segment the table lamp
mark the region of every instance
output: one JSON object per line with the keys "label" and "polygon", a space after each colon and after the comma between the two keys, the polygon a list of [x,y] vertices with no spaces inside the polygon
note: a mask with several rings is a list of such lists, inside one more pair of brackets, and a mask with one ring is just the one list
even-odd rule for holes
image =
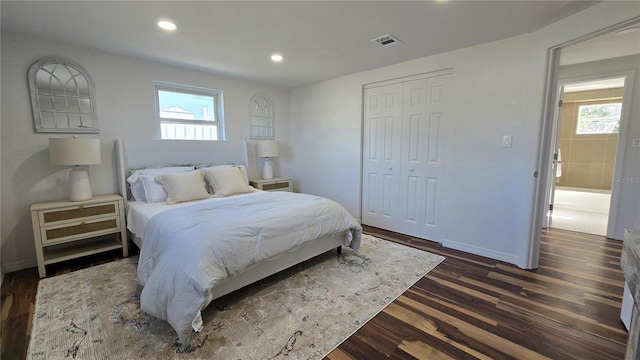
{"label": "table lamp", "polygon": [[270,158],[279,156],[279,144],[278,140],[262,140],[257,142],[257,156],[263,158],[264,158],[262,176],[263,179],[273,179],[273,171],[269,157]]}
{"label": "table lamp", "polygon": [[52,164],[73,166],[69,174],[70,188],[70,197],[71,201],[84,201],[92,198],[91,187],[87,168],[82,168],[79,166],[86,165],[97,164],[101,163],[100,143],[99,139],[83,138],[72,137],[74,138],[49,138],[50,159]]}

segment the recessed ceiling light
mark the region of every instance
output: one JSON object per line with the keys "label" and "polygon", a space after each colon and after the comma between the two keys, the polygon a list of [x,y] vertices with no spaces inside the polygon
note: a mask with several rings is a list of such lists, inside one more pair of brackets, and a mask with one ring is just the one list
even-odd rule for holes
{"label": "recessed ceiling light", "polygon": [[278,54],[275,54],[271,55],[271,60],[275,62],[280,62],[285,58],[282,55]]}
{"label": "recessed ceiling light", "polygon": [[170,21],[164,20],[162,20],[157,22],[157,26],[165,30],[173,31],[177,29],[177,28],[176,24]]}

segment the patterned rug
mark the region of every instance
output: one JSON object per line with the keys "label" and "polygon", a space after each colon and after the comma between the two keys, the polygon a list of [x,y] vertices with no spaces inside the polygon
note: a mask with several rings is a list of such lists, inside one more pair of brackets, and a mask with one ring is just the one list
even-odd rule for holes
{"label": "patterned rug", "polygon": [[358,252],[345,248],[340,256],[329,252],[212,302],[203,312],[204,330],[192,337],[191,346],[182,352],[177,343],[177,335],[167,323],[142,312],[139,307],[140,286],[136,278],[137,256],[46,279],[39,281],[28,359],[198,359],[319,359],[325,356],[445,258],[363,234],[362,245]]}

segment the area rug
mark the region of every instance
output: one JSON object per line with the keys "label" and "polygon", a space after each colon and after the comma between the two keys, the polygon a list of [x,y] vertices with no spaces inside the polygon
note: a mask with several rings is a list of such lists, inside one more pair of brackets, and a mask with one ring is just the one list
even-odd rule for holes
{"label": "area rug", "polygon": [[142,312],[139,306],[141,288],[136,279],[137,256],[46,279],[39,281],[28,355],[28,359],[229,359],[319,359],[325,356],[444,259],[440,256],[363,234],[361,247],[357,252],[345,248],[339,257],[334,251],[324,254],[212,302],[203,312],[204,330],[192,337],[189,348],[183,349],[178,345],[176,332],[166,323]]}

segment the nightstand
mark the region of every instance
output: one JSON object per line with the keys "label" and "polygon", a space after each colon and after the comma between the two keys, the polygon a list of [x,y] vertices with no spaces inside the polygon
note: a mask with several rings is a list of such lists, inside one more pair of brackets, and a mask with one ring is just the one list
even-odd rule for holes
{"label": "nightstand", "polygon": [[289,178],[276,177],[271,179],[254,179],[250,180],[249,184],[253,187],[260,190],[269,191],[286,191],[291,192],[293,191],[292,184],[292,180]]}
{"label": "nightstand", "polygon": [[118,195],[100,195],[86,201],[73,202],[69,201],[57,201],[33,203],[31,207],[31,214],[39,275],[42,278],[46,276],[46,265],[115,249],[122,249],[124,257],[128,256],[128,247],[125,224],[123,198]]}

